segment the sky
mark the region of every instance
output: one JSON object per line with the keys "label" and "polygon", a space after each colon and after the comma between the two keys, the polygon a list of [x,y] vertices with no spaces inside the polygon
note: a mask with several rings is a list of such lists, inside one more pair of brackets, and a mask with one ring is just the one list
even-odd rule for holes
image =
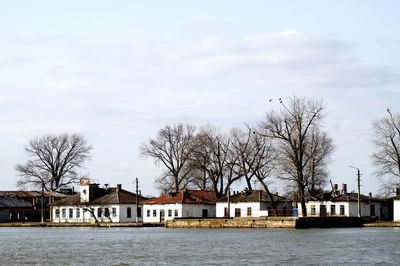
{"label": "sky", "polygon": [[0,170],[1,190],[16,189],[17,174],[14,169],[16,164],[25,162],[27,158],[24,148],[30,139],[47,134],[78,133],[84,135],[93,147],[92,158],[80,172],[98,183],[119,184],[129,190],[134,190],[134,179],[138,176],[142,193],[149,196],[159,194],[152,182],[162,172],[151,160],[139,156],[139,145],[153,137],[161,127],[178,123],[188,123],[198,126],[210,124],[224,131],[262,120],[266,112],[279,109],[278,98],[287,99],[293,95],[322,99],[326,107],[323,127],[333,139],[336,147],[329,168],[329,179],[338,184],[347,183],[349,190],[356,190],[356,171],[348,165],[361,168],[361,193],[378,192],[379,180],[374,174],[375,169],[370,160],[373,150],[371,122],[385,116],[388,106],[395,113],[400,113],[400,67],[400,32],[398,11],[400,6],[399,1],[266,1],[207,1],[72,1],[3,1],[0,10]]}

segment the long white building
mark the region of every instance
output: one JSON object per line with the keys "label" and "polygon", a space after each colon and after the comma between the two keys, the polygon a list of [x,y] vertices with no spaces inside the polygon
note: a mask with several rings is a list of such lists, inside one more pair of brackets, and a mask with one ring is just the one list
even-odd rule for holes
{"label": "long white building", "polygon": [[194,190],[185,190],[187,189],[177,192],[172,192],[156,198],[149,199],[143,202],[143,222],[162,222],[177,218],[200,218],[215,217],[215,196],[212,191]]}
{"label": "long white building", "polygon": [[[110,222],[142,222],[142,203],[146,198],[123,189],[120,184],[116,187],[104,188],[100,188],[98,184],[91,184],[88,178],[82,178],[80,181],[80,192],[77,194],[69,196],[51,205],[52,217],[52,222],[57,223],[66,223],[70,222],[79,223]],[[135,205],[137,201],[139,205]]]}

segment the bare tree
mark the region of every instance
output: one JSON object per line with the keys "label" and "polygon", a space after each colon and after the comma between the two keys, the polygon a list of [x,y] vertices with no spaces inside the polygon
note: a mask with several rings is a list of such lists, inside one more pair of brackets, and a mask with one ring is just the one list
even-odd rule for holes
{"label": "bare tree", "polygon": [[80,177],[77,171],[84,166],[84,162],[90,158],[90,152],[92,148],[84,137],[78,134],[63,134],[59,135],[47,135],[35,138],[31,140],[25,149],[30,159],[26,163],[17,165],[16,170],[20,177],[17,183],[18,187],[24,187],[31,186],[37,188],[41,188],[43,183],[45,191],[54,191],[70,184],[78,182]]}
{"label": "bare tree", "polygon": [[[319,131],[323,108],[322,101],[317,101],[304,98],[291,97],[287,106],[280,100],[282,108],[278,114],[273,111],[267,113],[265,121],[260,124],[260,134],[266,137],[274,139],[277,144],[279,177],[289,181],[297,188],[297,192],[302,209],[302,216],[307,216],[305,202],[310,184],[316,181],[315,179],[318,175],[313,171],[326,169],[326,160],[333,150],[332,141],[328,138],[326,134]],[[325,142],[320,140],[321,136],[325,138]],[[322,153],[324,159],[318,159]],[[319,179],[324,178],[320,174]]]}
{"label": "bare tree", "polygon": [[385,194],[388,195],[396,191],[396,188],[400,186],[400,115],[393,115],[389,109],[387,108],[388,116],[373,122],[373,140],[376,150],[372,155],[373,162],[377,169],[376,174],[381,178],[382,186]]}
{"label": "bare tree", "polygon": [[165,169],[160,178],[156,179],[156,183],[162,191],[168,191],[172,190],[177,191],[186,187],[187,186],[190,170],[186,167],[191,154],[196,147],[195,138],[195,126],[179,124],[172,126],[167,126],[159,130],[157,137],[141,145],[140,150],[141,155],[153,158],[157,165],[162,165]]}
{"label": "bare tree", "polygon": [[252,179],[254,179],[260,184],[261,184],[264,190],[270,198],[273,211],[276,211],[277,207],[272,194],[270,191],[269,186],[272,180],[271,175],[275,167],[276,152],[272,144],[271,139],[265,137],[258,134],[249,128],[248,128],[247,132],[235,130],[232,134],[234,150],[238,155],[238,168],[239,172],[237,174],[242,176],[246,180],[247,186],[252,191]]}
{"label": "bare tree", "polygon": [[228,137],[220,133],[217,133],[214,129],[206,128],[201,131],[197,136],[198,144],[192,155],[190,166],[191,172],[195,169],[205,174],[211,183],[212,190],[214,191],[216,198],[220,198],[226,196],[229,190],[231,185],[241,177],[236,170],[238,157],[236,153],[232,152],[231,138]]}

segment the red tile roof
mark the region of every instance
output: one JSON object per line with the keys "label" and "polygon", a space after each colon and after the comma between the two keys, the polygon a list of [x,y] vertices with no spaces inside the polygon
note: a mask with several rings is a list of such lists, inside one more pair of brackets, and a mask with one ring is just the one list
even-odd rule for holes
{"label": "red tile roof", "polygon": [[177,203],[186,204],[197,204],[214,205],[216,202],[215,194],[211,191],[199,190],[181,190],[183,191],[169,193],[168,195],[164,195],[156,198],[153,198],[143,201],[143,204],[173,204]]}

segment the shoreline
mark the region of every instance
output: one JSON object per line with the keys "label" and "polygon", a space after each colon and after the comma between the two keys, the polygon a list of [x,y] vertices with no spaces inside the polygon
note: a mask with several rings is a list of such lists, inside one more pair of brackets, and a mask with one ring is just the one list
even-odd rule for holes
{"label": "shoreline", "polygon": [[318,228],[338,228],[361,227],[400,227],[400,222],[386,221],[364,221],[356,217],[275,217],[266,217],[264,218],[229,218],[231,219],[218,218],[204,219],[200,218],[168,220],[164,223],[110,223],[106,222],[94,223],[77,223],[25,222],[0,223],[0,227],[49,227],[53,228],[60,227],[93,227],[106,228],[151,227],[180,228],[264,228],[268,229],[277,228],[297,229]]}

